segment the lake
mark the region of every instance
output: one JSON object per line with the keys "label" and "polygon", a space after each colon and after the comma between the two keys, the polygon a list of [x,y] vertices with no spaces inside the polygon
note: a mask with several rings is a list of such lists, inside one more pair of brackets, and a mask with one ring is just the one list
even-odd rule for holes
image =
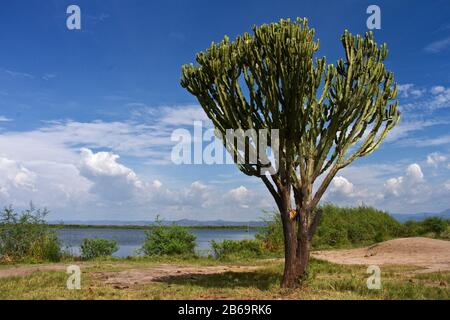
{"label": "lake", "polygon": [[[88,228],[84,229],[80,228],[63,228],[56,231],[64,247],[67,247],[72,254],[76,255],[80,255],[80,244],[84,238],[98,238],[113,239],[117,241],[120,249],[113,255],[117,257],[123,257],[137,255],[136,250],[141,247],[145,237],[145,230],[140,229]],[[197,238],[196,252],[201,255],[208,255],[211,251],[210,240],[221,241],[226,239],[233,240],[253,239],[257,231],[253,229],[192,229],[190,230]]]}

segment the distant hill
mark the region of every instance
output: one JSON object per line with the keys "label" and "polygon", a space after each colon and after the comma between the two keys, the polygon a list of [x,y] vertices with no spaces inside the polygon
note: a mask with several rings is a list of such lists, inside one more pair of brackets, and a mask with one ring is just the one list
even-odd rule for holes
{"label": "distant hill", "polygon": [[450,219],[450,209],[445,210],[439,213],[424,213],[404,214],[391,214],[394,218],[400,222],[404,222],[409,220],[416,221],[420,221],[430,217],[440,217],[446,219]]}
{"label": "distant hill", "polygon": [[[210,226],[219,227],[223,226],[230,227],[236,227],[240,226],[251,227],[258,227],[263,225],[265,223],[262,221],[246,221],[242,222],[234,221],[218,220],[202,221],[196,220],[182,219],[173,221],[169,220],[163,220],[162,223],[164,225],[171,225],[175,224],[181,226]],[[112,226],[144,226],[153,225],[155,221],[139,220],[132,221],[126,220],[95,220],[91,221],[79,220],[69,220],[65,221],[49,221],[50,224],[84,225]]]}

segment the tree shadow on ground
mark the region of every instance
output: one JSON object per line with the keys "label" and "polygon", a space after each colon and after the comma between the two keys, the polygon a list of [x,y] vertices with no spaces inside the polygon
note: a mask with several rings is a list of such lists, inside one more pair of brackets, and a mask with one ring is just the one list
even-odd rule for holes
{"label": "tree shadow on ground", "polygon": [[268,290],[271,286],[279,284],[280,278],[281,275],[278,272],[269,270],[256,270],[258,271],[244,272],[228,272],[212,274],[188,274],[163,277],[156,279],[157,282],[164,282],[168,284],[188,285],[205,287],[206,288],[227,288],[250,287],[255,287],[261,290]]}

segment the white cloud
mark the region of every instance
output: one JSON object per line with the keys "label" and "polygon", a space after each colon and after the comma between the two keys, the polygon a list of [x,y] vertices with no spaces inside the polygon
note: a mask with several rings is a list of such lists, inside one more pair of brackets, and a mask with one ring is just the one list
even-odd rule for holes
{"label": "white cloud", "polygon": [[432,127],[441,125],[445,125],[450,123],[450,121],[443,119],[430,119],[426,120],[417,119],[413,120],[404,120],[400,121],[400,123],[396,125],[388,135],[386,139],[387,142],[396,142],[409,136],[412,134],[425,130]]}
{"label": "white cloud", "polygon": [[12,121],[12,119],[2,116],[0,116],[0,122],[8,122]]}
{"label": "white cloud", "polygon": [[439,165],[447,160],[447,157],[437,152],[436,152],[429,154],[427,157],[427,164],[434,167],[438,167]]}
{"label": "white cloud", "polygon": [[35,76],[31,74],[24,72],[14,71],[8,70],[4,70],[5,73],[14,78],[18,78],[33,79],[35,78]]}
{"label": "white cloud", "polygon": [[129,199],[135,197],[137,192],[143,189],[144,185],[133,170],[117,162],[119,156],[109,152],[102,152],[94,153],[90,150],[86,148],[81,148],[81,158],[79,166],[80,174],[84,177],[88,179],[93,183],[91,189],[93,193],[98,195],[104,199],[115,201],[124,201]]}
{"label": "white cloud", "polygon": [[407,98],[412,96],[413,97],[417,98],[422,96],[425,92],[425,90],[423,89],[416,88],[414,84],[401,84],[403,85],[398,85],[398,92],[401,97]]}
{"label": "white cloud", "polygon": [[158,180],[154,180],[152,184],[153,184],[153,188],[154,186],[157,190],[158,189],[162,187],[162,183]]}
{"label": "white cloud", "polygon": [[450,88],[446,88],[442,86],[436,86],[431,89],[432,96],[433,95],[430,103],[430,107],[433,109],[446,108],[450,107]]}
{"label": "white cloud", "polygon": [[242,186],[239,187],[231,190],[230,190],[228,194],[231,200],[235,201],[241,208],[249,208],[249,205],[252,199],[252,194],[246,187]]}
{"label": "white cloud", "polygon": [[405,196],[409,194],[413,194],[417,193],[420,189],[421,184],[424,182],[424,175],[419,164],[415,163],[408,166],[404,176],[388,179],[385,184],[385,188],[387,192],[387,194],[391,194],[397,197],[401,196]]}
{"label": "white cloud", "polygon": [[445,92],[445,87],[441,86],[435,86],[431,88],[431,93],[435,95],[438,94]]}
{"label": "white cloud", "polygon": [[400,109],[409,111],[414,110],[422,110],[433,111],[437,109],[448,108],[450,107],[450,88],[445,87],[441,85],[433,86],[429,88],[416,88],[414,84],[406,84],[404,85],[399,85],[398,88],[400,100]]}
{"label": "white cloud", "polygon": [[431,43],[424,48],[424,49],[426,52],[435,54],[438,53],[445,51],[446,49],[450,47],[450,37],[449,37]]}
{"label": "white cloud", "polygon": [[443,135],[439,136],[430,138],[420,138],[407,140],[402,142],[404,146],[424,147],[439,146],[450,144],[450,135]]}
{"label": "white cloud", "polygon": [[339,193],[347,196],[351,196],[353,194],[354,190],[354,185],[345,178],[341,176],[336,176],[332,181],[332,183],[330,187],[330,191],[335,193]]}
{"label": "white cloud", "polygon": [[32,190],[34,189],[35,182],[36,178],[36,174],[15,161],[5,158],[0,158],[0,184],[3,188],[4,192],[7,192],[8,189],[12,187],[17,188],[22,188]]}

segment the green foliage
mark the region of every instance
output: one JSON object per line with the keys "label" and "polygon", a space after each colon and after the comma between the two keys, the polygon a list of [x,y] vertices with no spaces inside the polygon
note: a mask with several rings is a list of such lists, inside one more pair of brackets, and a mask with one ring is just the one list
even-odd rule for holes
{"label": "green foliage", "polygon": [[103,239],[101,238],[92,239],[84,238],[81,244],[81,256],[83,260],[88,260],[100,257],[107,257],[111,255],[118,250],[118,245],[116,240]]}
{"label": "green foliage", "polygon": [[5,261],[22,261],[26,260],[31,261],[58,261],[61,257],[61,250],[60,243],[56,235],[45,221],[45,217],[49,212],[45,209],[37,209],[30,205],[30,208],[18,214],[11,206],[5,208],[0,213],[0,254]]}
{"label": "green foliage", "polygon": [[448,221],[440,217],[431,217],[422,221],[423,228],[425,233],[428,232],[432,232],[439,236],[442,233],[447,230],[448,225]]}
{"label": "green foliage", "polygon": [[[322,207],[323,214],[315,235],[313,238],[313,246],[316,248],[339,247],[343,247],[355,245],[369,244],[382,241],[399,236],[401,233],[402,225],[386,213],[370,207],[362,206],[354,208],[339,207],[329,204]],[[283,250],[283,237],[281,220],[278,213],[274,213],[272,219],[267,219],[265,225],[256,237],[263,242],[263,246],[271,251]]]}
{"label": "green foliage", "polygon": [[429,234],[446,239],[448,236],[450,224],[449,221],[444,219],[440,217],[430,217],[420,221],[406,221],[403,225],[402,235],[406,237],[421,236]]}
{"label": "green foliage", "polygon": [[213,250],[213,254],[215,258],[220,259],[230,259],[249,258],[253,258],[260,257],[263,253],[262,243],[258,240],[252,239],[246,239],[244,240],[224,240],[221,242],[211,241],[211,246]]}
{"label": "green foliage", "polygon": [[174,255],[194,255],[195,253],[196,237],[185,227],[173,225],[174,226],[163,226],[160,220],[157,218],[155,225],[148,231],[146,231],[146,238],[140,250],[140,252],[147,256]]}
{"label": "green foliage", "polygon": [[403,223],[402,232],[402,236],[405,237],[411,237],[418,236],[423,234],[423,227],[421,222],[417,221],[407,221]]}
{"label": "green foliage", "polygon": [[278,251],[282,249],[284,245],[284,240],[282,224],[281,217],[278,212],[268,213],[266,211],[266,217],[264,217],[264,227],[260,229],[256,235],[256,239],[261,241],[264,249],[270,252],[274,252]]}
{"label": "green foliage", "polygon": [[[312,165],[308,160],[315,159],[313,167],[309,171],[302,168],[301,173],[311,183],[334,163],[334,169],[342,168],[358,157],[368,155],[377,148],[390,130],[396,125],[400,118],[396,100],[397,90],[392,73],[385,68],[384,63],[388,53],[386,43],[378,47],[372,33],[354,36],[346,30],[341,39],[346,58],[329,65],[324,57],[318,57],[319,41],[315,39],[315,30],[309,27],[307,19],[297,18],[294,22],[289,19],[253,27],[253,34],[245,33],[232,41],[226,36],[220,43],[212,43],[210,47],[196,55],[196,63],[182,66],[181,85],[196,97],[218,132],[225,136],[227,129],[280,129],[280,148],[287,151],[280,155],[286,162],[286,173],[294,175],[295,167]],[[240,164],[239,169],[248,175],[259,175],[261,168],[268,162],[263,156],[254,165]],[[224,144],[235,159],[240,159],[238,147],[224,140]],[[350,155],[350,146],[354,147]]]}
{"label": "green foliage", "polygon": [[401,224],[398,222],[387,213],[371,207],[363,206],[353,208],[339,207],[329,204],[322,207],[323,213],[322,219],[319,225],[316,236],[313,239],[313,245],[317,247],[327,247],[353,245],[368,244],[385,240],[396,237],[401,234]]}

